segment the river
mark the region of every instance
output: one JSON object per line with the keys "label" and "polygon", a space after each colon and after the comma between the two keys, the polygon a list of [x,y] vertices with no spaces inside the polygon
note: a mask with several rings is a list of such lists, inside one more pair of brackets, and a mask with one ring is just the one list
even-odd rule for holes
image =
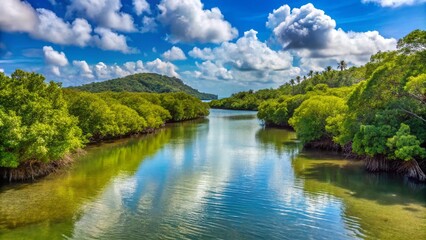
{"label": "river", "polygon": [[0,187],[0,239],[236,239],[426,239],[426,187],[388,174],[367,174],[359,161],[347,160],[338,154],[303,150],[294,133],[283,129],[262,129],[254,112],[222,110],[211,110],[210,116],[205,119],[173,124],[152,134],[88,147],[86,154],[78,158],[73,166],[30,184],[8,184]]}

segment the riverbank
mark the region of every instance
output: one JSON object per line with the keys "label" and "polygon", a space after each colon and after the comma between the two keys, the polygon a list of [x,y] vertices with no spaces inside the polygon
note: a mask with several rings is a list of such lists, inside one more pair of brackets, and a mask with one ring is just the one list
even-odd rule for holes
{"label": "riverbank", "polygon": [[375,156],[375,157],[357,154],[352,151],[352,146],[350,145],[342,146],[334,142],[329,138],[304,143],[304,148],[314,150],[338,152],[342,154],[349,159],[354,159],[362,161],[364,166],[365,170],[371,173],[378,173],[382,172],[395,174],[404,176],[416,182],[426,183],[426,160],[420,160],[419,162],[416,160],[404,161],[396,159],[390,159],[383,156]]}
{"label": "riverbank", "polygon": [[158,128],[153,128],[147,129],[142,132],[106,138],[100,140],[88,142],[84,148],[78,149],[71,153],[58,160],[49,162],[44,162],[36,160],[27,161],[15,168],[10,168],[0,167],[0,184],[10,183],[15,182],[33,182],[39,179],[67,168],[72,166],[76,158],[79,158],[86,153],[86,148],[89,147],[108,142],[142,136],[144,135],[153,134],[162,129],[177,123],[180,123],[202,119],[206,117],[199,117],[197,118],[188,119],[180,121],[173,121],[163,124]]}
{"label": "riverbank", "polygon": [[[343,145],[343,146],[333,140],[330,135],[325,133],[325,126],[321,127],[323,132],[317,139],[303,143],[305,148],[340,152],[350,158],[363,160],[365,169],[371,173],[386,172],[405,176],[415,181],[426,183],[426,159],[420,159],[418,162],[415,158],[408,161],[404,161],[400,159],[393,159],[382,154],[378,154],[375,156],[369,156],[365,154],[359,154],[353,151],[352,142]],[[297,132],[297,130],[291,125],[288,122],[293,116],[300,105],[310,97],[303,96],[295,96],[295,98],[300,100],[298,104],[292,107],[291,112],[286,109],[280,113],[280,103],[274,103],[275,100],[266,101],[260,104],[259,110],[255,110],[251,108],[247,109],[242,109],[228,108],[224,106],[218,108],[215,104],[211,105],[211,109],[217,109],[239,111],[259,111],[257,115],[262,121],[261,125],[268,128],[273,128],[284,129]],[[234,101],[235,96],[227,100],[229,106]],[[294,101],[290,96],[289,102]],[[284,101],[283,99],[284,105],[290,104]],[[318,131],[314,127],[311,131]],[[309,118],[311,116],[304,116],[305,118]],[[329,106],[330,110],[333,106]]]}
{"label": "riverbank", "polygon": [[79,150],[62,158],[62,159],[50,162],[43,162],[35,160],[31,161],[27,161],[15,168],[8,168],[0,167],[0,173],[1,178],[0,180],[0,184],[16,182],[33,182],[40,178],[59,171],[72,165],[76,156],[80,156],[85,153],[83,149],[79,149]]}
{"label": "riverbank", "polygon": [[[414,181],[419,182],[426,183],[426,159],[420,159],[420,161],[413,159],[409,161],[403,161],[399,159],[393,159],[387,158],[384,155],[370,156],[358,154],[352,150],[352,143],[342,146],[329,137],[321,137],[321,139],[305,142],[304,147],[308,149],[315,149],[325,151],[331,151],[340,152],[349,158],[357,159],[362,161],[365,169],[369,172],[374,173],[386,172],[405,176]],[[266,102],[260,106],[257,116],[262,119],[261,125],[268,128],[284,129],[297,132],[294,128],[284,120],[290,120],[297,108],[293,108],[293,113],[288,114],[291,116],[283,119],[286,119],[277,121],[278,118],[274,116],[270,113],[279,111],[279,106],[269,103],[271,102]],[[217,109],[237,111],[258,111],[253,109],[238,109],[222,107],[217,107],[213,105],[211,109]],[[274,110],[268,109],[271,105],[276,108]],[[227,101],[231,102],[234,100],[230,99]],[[302,102],[298,103],[300,107]]]}

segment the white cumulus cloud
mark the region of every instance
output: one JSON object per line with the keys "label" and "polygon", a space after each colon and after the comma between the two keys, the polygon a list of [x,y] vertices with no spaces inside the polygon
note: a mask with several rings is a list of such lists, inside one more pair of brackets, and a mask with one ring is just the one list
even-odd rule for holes
{"label": "white cumulus cloud", "polygon": [[173,46],[173,47],[162,54],[162,57],[166,60],[172,61],[179,60],[185,60],[186,58],[186,56],[184,52],[179,47]]}
{"label": "white cumulus cloud", "polygon": [[84,19],[77,18],[71,23],[66,22],[60,18],[53,12],[49,10],[41,8],[35,10],[29,3],[18,0],[2,0],[0,11],[0,30],[10,32],[25,32],[36,38],[59,44],[69,45],[86,46],[90,40],[91,36],[90,36],[92,29],[89,23]]}
{"label": "white cumulus cloud", "polygon": [[135,11],[138,16],[145,12],[147,13],[151,13],[150,7],[149,3],[145,0],[133,0],[133,4],[134,8]]}
{"label": "white cumulus cloud", "polygon": [[198,70],[194,72],[196,78],[206,79],[213,80],[231,80],[234,78],[232,70],[229,70],[219,64],[216,64],[210,61],[206,61],[201,63],[195,63],[198,68]]}
{"label": "white cumulus cloud", "polygon": [[145,65],[145,67],[148,72],[152,72],[165,75],[172,77],[179,77],[179,75],[177,72],[178,68],[174,64],[170,62],[162,61],[163,60],[157,58],[153,61],[147,62]]}
{"label": "white cumulus cloud", "polygon": [[171,35],[169,39],[173,42],[190,42],[213,43],[219,43],[233,39],[238,35],[237,29],[232,27],[230,23],[225,20],[219,8],[213,8],[209,10],[206,10],[200,0],[162,0],[158,6],[160,13],[158,17],[159,21],[169,29]]}
{"label": "white cumulus cloud", "polygon": [[285,21],[286,17],[290,15],[290,8],[288,5],[284,5],[276,9],[274,9],[272,13],[269,13],[268,18],[268,20],[266,24],[267,27],[273,29],[278,26],[281,22]]}
{"label": "white cumulus cloud", "polygon": [[52,65],[60,66],[64,66],[68,65],[68,60],[64,52],[60,52],[56,51],[50,46],[44,46],[43,49],[44,57],[47,64]]}
{"label": "white cumulus cloud", "polygon": [[215,56],[211,48],[206,47],[208,48],[201,49],[197,47],[195,47],[188,53],[191,57],[196,58],[197,58],[205,60],[211,60],[215,59]]}
{"label": "white cumulus cloud", "polygon": [[49,10],[45,9],[37,9],[38,17],[39,21],[36,28],[32,30],[31,34],[37,38],[45,40],[53,43],[65,45],[71,45],[84,46],[88,45],[91,39],[91,35],[92,29],[90,24],[84,19],[78,18],[74,20],[71,24],[58,17],[55,13]]}
{"label": "white cumulus cloud", "polygon": [[98,27],[94,31],[97,35],[93,36],[93,40],[96,46],[104,50],[111,50],[120,51],[124,53],[133,53],[137,52],[137,50],[130,48],[127,44],[126,38],[125,36],[111,31],[110,29]]}
{"label": "white cumulus cloud", "polygon": [[91,79],[94,78],[93,72],[91,68],[89,66],[86,61],[82,60],[83,61],[74,60],[73,63],[73,67],[74,65],[77,69],[81,77],[87,78]]}
{"label": "white cumulus cloud", "polygon": [[0,28],[2,31],[13,32],[30,32],[36,26],[37,22],[37,14],[30,4],[26,2],[23,2],[19,0],[2,0],[0,10]]}
{"label": "white cumulus cloud", "polygon": [[351,64],[358,65],[366,63],[369,59],[371,55],[379,51],[384,51],[396,49],[396,40],[392,38],[385,38],[376,31],[360,32],[346,32],[341,29],[336,29],[336,22],[322,10],[316,8],[310,3],[299,8],[295,8],[290,11],[290,7],[285,5],[269,14],[268,21],[265,25],[272,29],[274,36],[282,46],[285,49],[290,51],[302,58],[301,61],[302,65],[315,69],[325,67],[324,64],[335,63],[340,60],[345,60]]}
{"label": "white cumulus cloud", "polygon": [[47,65],[47,67],[51,72],[53,74],[57,76],[60,76],[60,71],[59,67],[63,67],[67,65],[68,65],[68,60],[64,52],[60,52],[56,51],[50,46],[44,46],[43,48],[44,58]]}
{"label": "white cumulus cloud", "polygon": [[362,0],[362,3],[374,3],[379,5],[383,7],[389,7],[394,8],[404,6],[409,6],[421,4],[426,3],[426,0]]}
{"label": "white cumulus cloud", "polygon": [[[18,0],[2,0],[0,10],[0,31],[13,32],[23,32],[27,33],[34,38],[61,45],[73,45],[82,47],[89,46],[96,46],[104,50],[120,51],[126,53],[133,53],[138,51],[127,46],[126,39],[124,35],[117,34],[109,29],[100,27],[95,29],[94,34],[91,26],[86,19],[81,18],[77,18],[70,22],[65,21],[50,10],[42,8],[35,9],[28,3]],[[96,0],[92,3],[94,4],[99,2]],[[74,3],[80,2],[76,0]]]}
{"label": "white cumulus cloud", "polygon": [[155,18],[146,16],[144,16],[142,20],[142,25],[141,30],[140,28],[141,33],[151,32],[155,32],[156,31],[157,25]]}
{"label": "white cumulus cloud", "polygon": [[196,64],[199,70],[195,71],[196,78],[227,80],[232,80],[244,82],[250,82],[254,81],[261,82],[283,82],[282,76],[287,75],[294,72],[298,72],[298,69],[292,66],[293,58],[287,51],[276,51],[268,47],[266,43],[259,41],[256,30],[250,30],[245,32],[243,37],[239,38],[235,43],[225,42],[213,49],[209,48],[200,49],[195,46],[189,53],[190,56],[204,60],[204,62]]}
{"label": "white cumulus cloud", "polygon": [[71,4],[68,6],[67,11],[68,15],[75,13],[79,16],[82,16],[91,20],[95,22],[100,26],[106,28],[110,28],[115,30],[129,32],[136,31],[134,24],[133,19],[131,15],[120,11],[122,7],[121,0],[73,0]]}

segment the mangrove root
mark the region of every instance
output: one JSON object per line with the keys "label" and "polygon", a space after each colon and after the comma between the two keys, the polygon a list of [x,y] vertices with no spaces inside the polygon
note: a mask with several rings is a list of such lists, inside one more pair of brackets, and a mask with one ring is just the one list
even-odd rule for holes
{"label": "mangrove root", "polygon": [[385,159],[386,158],[381,157],[371,158],[373,157],[368,157],[364,160],[365,166],[365,167],[368,171],[373,172],[385,171],[389,171],[391,170],[391,166],[390,161]]}
{"label": "mangrove root", "polygon": [[420,167],[417,161],[415,160],[411,160],[409,161],[404,161],[398,168],[398,172],[403,174],[408,177],[419,181],[426,181],[426,176],[422,169]]}
{"label": "mangrove root", "polygon": [[321,139],[309,142],[304,145],[305,148],[320,149],[325,150],[336,151],[340,151],[341,149],[340,145],[333,142],[331,138],[323,138]]}
{"label": "mangrove root", "polygon": [[[16,181],[25,181],[30,180],[34,181],[36,178],[48,175],[48,174],[56,172],[60,169],[66,167],[70,166],[74,159],[69,155],[59,160],[46,163],[44,162],[33,160],[25,162],[20,165],[16,168],[3,168],[5,167],[0,168],[0,177],[1,175],[0,181],[7,181],[11,182]],[[84,150],[80,150],[73,154],[73,156],[84,154]]]}

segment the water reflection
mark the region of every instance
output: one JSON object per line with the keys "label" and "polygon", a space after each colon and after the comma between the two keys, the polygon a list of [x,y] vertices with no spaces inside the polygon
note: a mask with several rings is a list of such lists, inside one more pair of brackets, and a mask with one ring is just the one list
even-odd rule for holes
{"label": "water reflection", "polygon": [[415,239],[424,239],[425,211],[424,189],[410,189],[398,180],[382,176],[374,177],[365,174],[359,164],[342,159],[339,155],[302,151],[294,133],[281,129],[264,129],[259,126],[254,112],[213,110],[209,119],[174,124],[153,135],[142,138],[94,147],[74,168],[58,176],[53,176],[33,185],[9,186],[0,191],[0,238],[16,240],[20,237],[46,239],[62,238],[79,239],[149,239],[168,238],[175,239],[234,238],[253,239],[293,239],[297,238],[330,239],[347,239],[370,238],[397,239],[409,236]]}
{"label": "water reflection", "polygon": [[[25,236],[27,226],[33,232],[38,228],[49,229],[51,225],[43,226],[47,223],[67,221],[72,223],[72,219],[80,214],[84,205],[90,202],[103,192],[105,187],[117,176],[132,175],[144,158],[154,155],[159,149],[170,140],[171,132],[166,129],[155,134],[116,142],[112,144],[102,144],[98,146],[93,146],[88,149],[88,153],[77,162],[72,169],[63,171],[32,184],[6,185],[1,188],[0,195],[0,233],[6,233],[18,236]],[[46,231],[50,238],[60,237],[64,233],[71,230],[69,225],[66,231],[51,235]],[[33,226],[29,224],[41,224],[41,227]],[[36,234],[39,238],[43,240],[43,235]],[[15,238],[5,237],[5,239],[17,239]],[[23,232],[18,231],[23,226]],[[10,228],[16,231],[10,232]],[[31,238],[35,237],[30,234]]]}
{"label": "water reflection", "polygon": [[424,239],[426,235],[425,229],[426,225],[426,204],[425,199],[426,193],[424,185],[414,185],[403,181],[402,177],[399,177],[388,174],[374,174],[365,172],[362,166],[362,162],[354,160],[342,160],[340,156],[336,154],[312,151],[302,151],[293,162],[293,168],[297,176],[304,180],[303,187],[306,193],[310,195],[327,194],[335,196],[344,200],[345,206],[343,210],[346,217],[345,220],[352,219],[356,219],[359,223],[361,227],[359,231],[366,236],[382,239]]}
{"label": "water reflection", "polygon": [[256,133],[256,138],[260,145],[263,149],[267,149],[271,148],[275,150],[278,155],[281,156],[285,153],[285,154],[289,154],[291,159],[295,157],[302,147],[302,144],[298,140],[295,132],[283,129],[273,128],[260,128]]}
{"label": "water reflection", "polygon": [[[268,143],[259,141],[259,137],[279,140],[278,134],[256,134],[261,131],[252,113],[251,117],[238,118],[230,121],[231,117],[221,112],[211,117],[208,125],[202,124],[172,128],[172,139],[158,154],[145,160],[133,177],[114,182],[101,198],[89,205],[83,215],[76,223],[72,238],[103,238],[107,236],[122,236],[126,233],[128,238],[207,238],[215,236],[221,238],[252,238],[267,237],[279,239],[303,235],[308,237],[323,236],[333,233],[341,238],[356,237],[346,230],[340,215],[340,211],[327,211],[336,207],[340,210],[342,202],[330,196],[319,198],[305,197],[301,182],[295,178],[291,165],[291,155],[297,153],[298,149],[286,146],[281,154],[283,159],[277,158],[274,149],[267,147]],[[328,223],[315,222],[315,219],[329,219]],[[259,142],[264,143],[264,150],[259,151]],[[183,137],[179,132],[183,129],[187,137]],[[294,139],[294,134],[290,135],[285,141]],[[325,230],[319,227],[328,226]]]}

